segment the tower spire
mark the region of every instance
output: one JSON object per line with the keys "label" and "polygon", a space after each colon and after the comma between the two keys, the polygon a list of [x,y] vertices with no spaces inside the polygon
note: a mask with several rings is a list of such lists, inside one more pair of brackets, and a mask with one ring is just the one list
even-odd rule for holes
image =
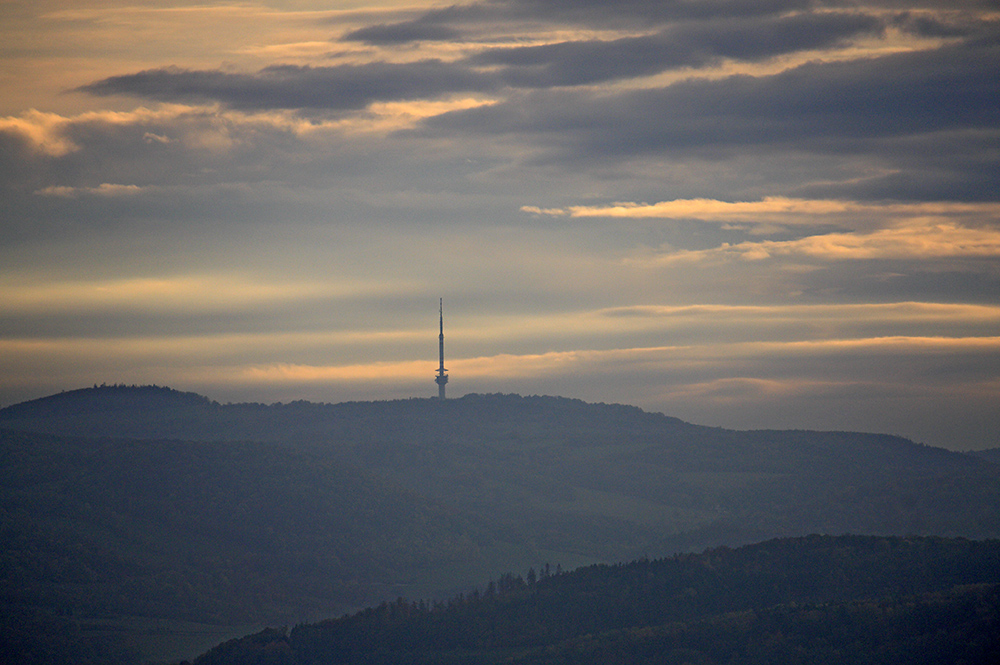
{"label": "tower spire", "polygon": [[443,297],[439,301],[439,323],[440,327],[439,340],[439,366],[435,380],[439,388],[439,399],[444,400],[446,396],[445,393],[445,387],[448,381],[447,371],[444,365],[444,344],[443,321]]}

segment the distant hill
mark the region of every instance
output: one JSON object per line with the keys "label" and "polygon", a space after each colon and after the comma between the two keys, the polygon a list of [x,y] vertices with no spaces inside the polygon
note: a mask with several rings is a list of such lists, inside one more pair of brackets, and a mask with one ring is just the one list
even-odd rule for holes
{"label": "distant hill", "polygon": [[0,409],[0,535],[8,544],[0,561],[0,601],[74,630],[114,619],[201,622],[287,624],[398,596],[442,598],[498,573],[551,563],[568,570],[589,563],[627,560],[812,533],[1000,537],[1000,465],[887,435],[839,432],[737,431],[697,426],[636,408],[552,397],[473,395],[443,401],[428,399],[332,404],[220,404],[195,394],[159,387],[104,386],[55,395]]}
{"label": "distant hill", "polygon": [[248,663],[318,664],[489,663],[547,664],[768,663],[944,663],[989,664],[1000,662],[1000,543],[930,538],[813,537],[768,541],[757,545],[613,566],[592,566],[566,574],[530,571],[527,578],[506,576],[475,592],[439,604],[400,600],[335,620],[296,626],[290,631],[271,629],[221,645],[195,660],[195,665],[232,665]]}
{"label": "distant hill", "polygon": [[58,416],[69,410],[79,413],[100,411],[111,412],[131,409],[154,410],[174,410],[189,407],[203,407],[216,404],[204,396],[191,392],[185,392],[164,386],[148,385],[103,384],[87,388],[65,391],[17,404],[1,409],[14,418],[18,414],[24,414],[30,417],[37,417],[41,415]]}
{"label": "distant hill", "polygon": [[423,496],[464,510],[493,512],[519,532],[527,520],[536,524],[542,549],[576,552],[593,559],[613,559],[812,532],[925,533],[979,537],[1000,535],[997,469],[978,458],[922,445],[894,436],[839,432],[779,431],[738,431],[704,427],[622,405],[590,404],[565,398],[506,395],[472,395],[445,401],[422,399],[361,403],[219,404],[197,395],[156,387],[135,388],[111,386],[67,392],[0,410],[0,427],[78,437],[270,442],[317,454]]}
{"label": "distant hill", "polygon": [[559,437],[596,428],[605,431],[616,426],[657,427],[667,424],[691,427],[680,420],[622,405],[590,404],[577,400],[554,397],[521,397],[517,395],[471,395],[442,402],[436,399],[418,399],[330,404],[301,401],[268,405],[257,403],[219,404],[203,396],[166,387],[110,385],[67,391],[0,409],[0,427],[53,434],[123,438],[151,438],[202,441],[241,440],[272,441],[329,441],[332,436],[371,438],[404,435],[420,441],[461,436],[471,427],[479,434],[508,434],[512,425],[518,430],[555,431]]}
{"label": "distant hill", "polygon": [[969,454],[996,464],[1000,464],[1000,448],[992,448],[994,449],[989,449],[971,452]]}

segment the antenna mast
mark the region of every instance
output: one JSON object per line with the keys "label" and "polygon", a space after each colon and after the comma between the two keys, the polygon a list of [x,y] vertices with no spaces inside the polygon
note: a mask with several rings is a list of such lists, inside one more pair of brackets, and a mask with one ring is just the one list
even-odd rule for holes
{"label": "antenna mast", "polygon": [[444,365],[444,344],[443,321],[443,297],[439,301],[439,321],[440,325],[439,342],[439,366],[435,380],[439,388],[439,399],[444,400],[446,396],[445,393],[445,387],[448,381],[447,371]]}

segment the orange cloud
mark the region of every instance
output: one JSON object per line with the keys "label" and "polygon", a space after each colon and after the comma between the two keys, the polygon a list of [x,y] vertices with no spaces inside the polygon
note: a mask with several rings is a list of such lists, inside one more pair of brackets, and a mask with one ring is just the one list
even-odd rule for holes
{"label": "orange cloud", "polygon": [[[746,342],[599,350],[587,349],[530,354],[503,354],[470,358],[457,358],[446,362],[451,373],[466,379],[512,379],[539,378],[550,375],[605,373],[613,366],[631,370],[675,367],[679,361],[725,359],[789,355],[830,355],[847,351],[878,354],[976,352],[1000,353],[1000,337],[931,337],[893,336],[872,338],[782,342]],[[428,360],[317,366],[280,363],[237,368],[238,379],[256,382],[282,382],[286,383],[383,381],[390,380],[405,382],[429,379],[434,365]]]}
{"label": "orange cloud", "polygon": [[54,196],[62,198],[75,198],[81,195],[91,195],[105,197],[114,197],[133,196],[151,188],[134,185],[103,183],[97,187],[83,187],[49,186],[34,193],[45,196]]}
{"label": "orange cloud", "polygon": [[727,319],[743,321],[752,320],[764,320],[774,324],[784,321],[794,321],[855,322],[863,320],[915,323],[920,322],[994,322],[1000,325],[1000,306],[962,303],[906,302],[890,303],[864,303],[797,305],[732,305],[704,304],[673,306],[661,306],[647,305],[611,308],[598,311],[603,316],[622,318],[694,318],[716,322]]}
{"label": "orange cloud", "polygon": [[783,241],[766,240],[745,242],[734,244],[724,243],[718,247],[702,250],[673,250],[651,256],[639,256],[627,259],[626,264],[661,264],[734,260],[757,261],[786,257],[815,259],[830,261],[887,259],[986,258],[1000,257],[1000,229],[987,226],[965,226],[955,222],[939,221],[928,223],[920,219],[914,223],[903,223],[869,232],[840,232],[812,235],[799,239]]}
{"label": "orange cloud", "polygon": [[679,199],[652,204],[628,202],[621,202],[608,206],[574,206],[544,209],[533,206],[522,206],[522,210],[530,213],[554,216],[632,218],[695,219],[714,222],[787,223],[818,223],[822,218],[864,215],[876,215],[880,217],[928,217],[981,216],[1000,217],[1000,203],[970,203],[936,202],[904,204],[872,204],[853,201],[796,199],[775,196],[756,201],[729,202],[712,199]]}
{"label": "orange cloud", "polygon": [[7,281],[0,295],[0,303],[7,311],[25,313],[90,311],[96,308],[111,308],[130,307],[140,310],[179,310],[230,309],[257,303],[284,302],[324,297],[351,297],[361,295],[381,295],[411,288],[405,284],[379,281],[345,280],[325,282],[274,282],[236,274],[201,274],[94,281],[62,281],[24,284],[12,279]]}
{"label": "orange cloud", "polygon": [[834,233],[811,236],[797,240],[749,242],[723,246],[711,252],[735,254],[747,260],[757,260],[781,256],[803,256],[828,260],[893,259],[910,259],[956,257],[1000,257],[1000,231],[992,228],[969,228],[953,223],[943,222],[934,224],[906,226],[878,230],[871,233]]}

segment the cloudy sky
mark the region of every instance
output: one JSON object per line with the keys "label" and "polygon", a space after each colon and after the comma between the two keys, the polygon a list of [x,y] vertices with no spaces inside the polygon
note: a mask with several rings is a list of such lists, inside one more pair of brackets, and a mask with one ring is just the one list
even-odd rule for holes
{"label": "cloudy sky", "polygon": [[632,404],[702,424],[739,428],[849,429],[902,434],[921,442],[964,450],[1000,446],[1000,3],[990,0],[488,0],[451,4],[420,0],[199,0],[2,0],[0,12],[0,405],[99,383],[152,383],[199,392],[219,401],[364,400],[436,395],[438,297],[444,297],[450,394],[511,391]]}

